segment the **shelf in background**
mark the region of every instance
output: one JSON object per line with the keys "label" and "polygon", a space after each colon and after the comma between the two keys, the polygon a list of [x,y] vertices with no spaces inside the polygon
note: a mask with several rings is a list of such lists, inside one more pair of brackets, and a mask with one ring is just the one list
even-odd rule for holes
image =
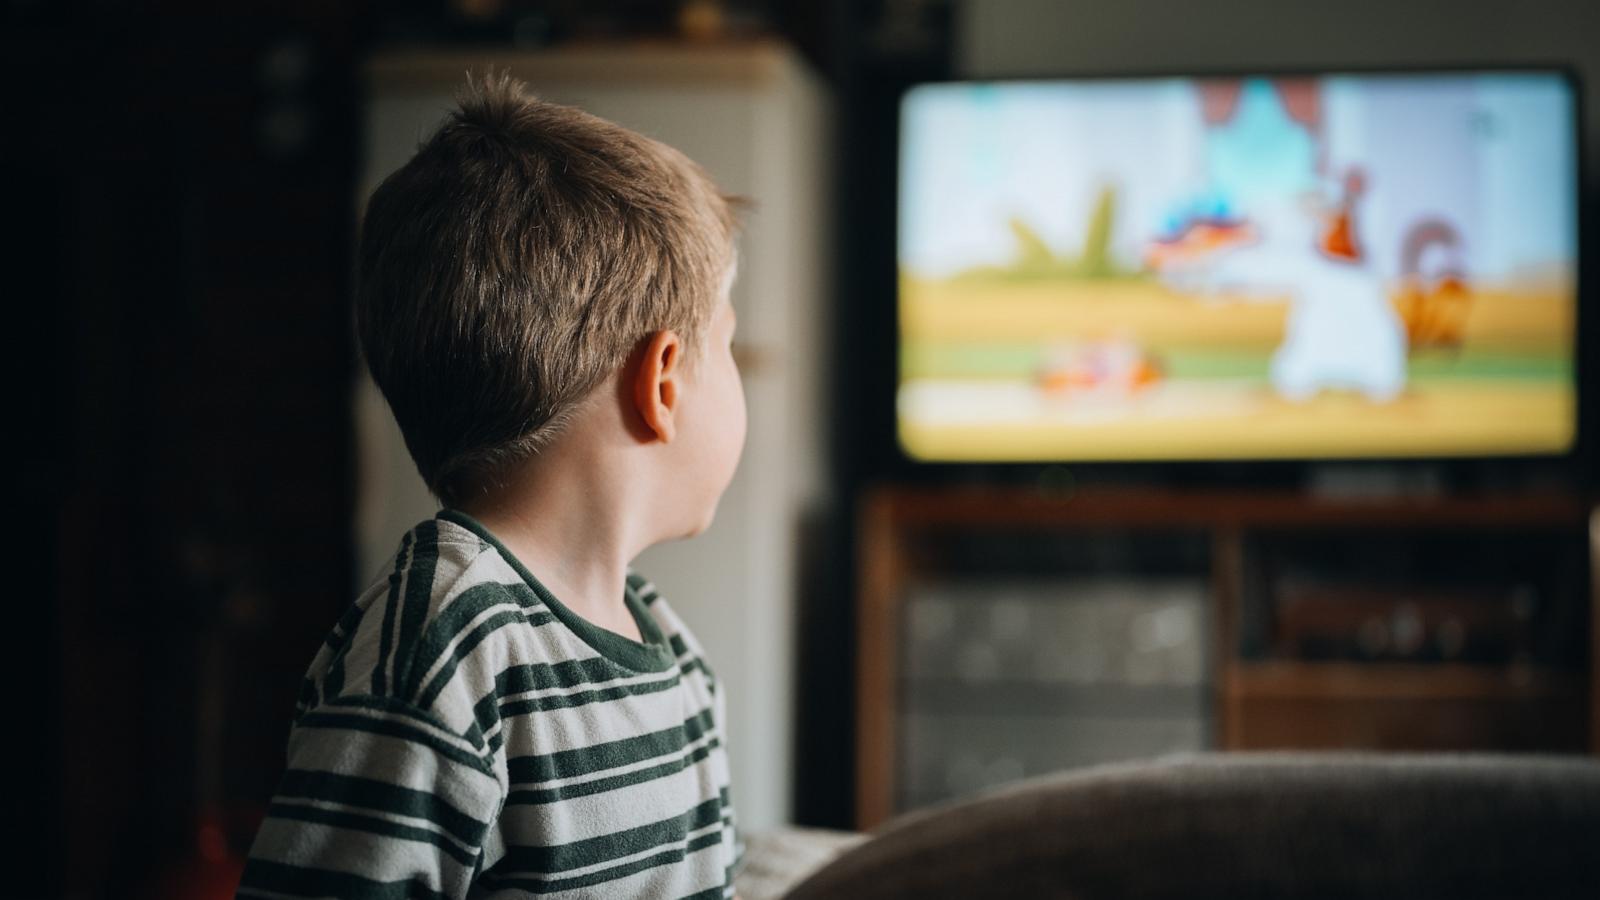
{"label": "shelf in background", "polygon": [[1332,698],[1354,700],[1521,700],[1548,697],[1582,697],[1586,678],[1584,673],[1515,666],[1488,666],[1451,664],[1277,661],[1239,662],[1225,670],[1222,688],[1227,695],[1243,698]]}
{"label": "shelf in background", "polygon": [[1587,738],[1585,673],[1543,669],[1440,664],[1273,662],[1240,662],[1223,673],[1220,699],[1225,708],[1223,746],[1236,750],[1322,748],[1503,752],[1583,752]]}
{"label": "shelf in background", "polygon": [[1563,494],[1545,494],[1374,498],[1315,496],[1296,492],[1167,490],[1127,488],[1098,488],[1059,493],[1023,488],[970,487],[941,490],[885,489],[871,496],[894,521],[913,526],[956,525],[1058,526],[1075,524],[1089,526],[1130,525],[1182,527],[1364,525],[1391,527],[1506,527],[1582,525],[1590,512],[1581,498]]}

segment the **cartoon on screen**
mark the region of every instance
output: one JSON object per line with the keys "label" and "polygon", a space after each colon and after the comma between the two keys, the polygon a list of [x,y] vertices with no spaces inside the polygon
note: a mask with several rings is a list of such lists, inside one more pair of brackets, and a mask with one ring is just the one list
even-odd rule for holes
{"label": "cartoon on screen", "polygon": [[1520,452],[1562,448],[1571,441],[1575,226],[1571,136],[1564,82],[1530,76],[1421,76],[947,86],[925,89],[907,104],[901,190],[901,438],[909,452],[929,459],[1188,458]]}

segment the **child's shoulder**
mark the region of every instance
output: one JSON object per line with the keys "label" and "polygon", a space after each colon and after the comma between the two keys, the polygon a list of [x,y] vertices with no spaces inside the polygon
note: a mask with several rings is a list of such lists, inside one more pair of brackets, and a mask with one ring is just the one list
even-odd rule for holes
{"label": "child's shoulder", "polygon": [[[539,623],[550,616],[533,592],[491,544],[467,528],[442,516],[421,523],[404,535],[394,556],[332,630],[308,673],[302,706],[321,698],[353,694],[389,698],[452,720],[458,716],[440,706],[453,693],[470,694],[474,688],[492,688],[493,671],[476,672],[482,649],[512,640],[508,627]],[[465,687],[466,691],[446,691],[454,685]]]}

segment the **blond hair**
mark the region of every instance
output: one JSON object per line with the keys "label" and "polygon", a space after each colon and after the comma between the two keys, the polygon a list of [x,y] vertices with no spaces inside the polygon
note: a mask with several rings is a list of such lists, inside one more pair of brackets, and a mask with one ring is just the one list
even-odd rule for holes
{"label": "blond hair", "polygon": [[691,350],[699,346],[734,254],[737,200],[724,196],[701,168],[673,148],[581,111],[530,97],[521,83],[501,74],[470,81],[454,112],[406,165],[384,180],[368,203],[358,258],[356,305],[358,335],[368,367],[392,409],[419,471],[433,493],[449,506],[490,488],[500,473],[546,447],[585,400],[656,331],[674,329]]}

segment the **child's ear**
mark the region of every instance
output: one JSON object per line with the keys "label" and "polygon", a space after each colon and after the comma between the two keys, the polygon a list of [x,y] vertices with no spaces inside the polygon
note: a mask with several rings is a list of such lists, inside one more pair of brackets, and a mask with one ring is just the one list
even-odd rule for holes
{"label": "child's ear", "polygon": [[654,333],[648,340],[634,377],[633,396],[635,407],[646,429],[662,442],[670,442],[675,436],[675,413],[678,407],[681,378],[682,341],[674,331],[666,330]]}

